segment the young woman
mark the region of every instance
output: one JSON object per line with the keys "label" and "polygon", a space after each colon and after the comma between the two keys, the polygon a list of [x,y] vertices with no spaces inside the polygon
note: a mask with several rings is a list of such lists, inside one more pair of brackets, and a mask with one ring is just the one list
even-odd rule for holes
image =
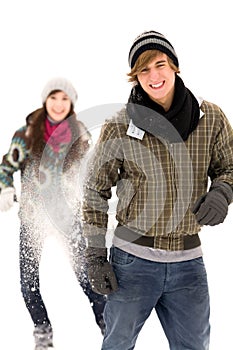
{"label": "young woman", "polygon": [[76,118],[74,108],[77,98],[76,91],[70,82],[63,78],[54,78],[47,83],[42,92],[42,107],[29,114],[26,119],[26,125],[16,131],[12,139],[9,151],[3,158],[0,168],[0,210],[7,210],[13,205],[15,198],[14,180],[13,174],[20,169],[21,175],[21,190],[19,215],[20,219],[20,278],[22,294],[27,308],[35,325],[34,333],[36,350],[46,350],[53,346],[53,330],[40,292],[39,267],[43,244],[47,234],[54,232],[62,239],[69,253],[74,270],[79,281],[92,306],[96,321],[102,332],[104,331],[104,325],[102,315],[105,303],[105,297],[95,293],[91,289],[85,273],[85,264],[82,253],[86,243],[82,237],[82,227],[80,219],[80,196],[78,192],[78,184],[79,178],[78,174],[80,163],[88,150],[91,138],[84,124]]}

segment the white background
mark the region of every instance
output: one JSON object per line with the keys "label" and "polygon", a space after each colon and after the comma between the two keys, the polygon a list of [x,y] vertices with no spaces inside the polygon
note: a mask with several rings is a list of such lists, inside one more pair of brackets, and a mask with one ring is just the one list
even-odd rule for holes
{"label": "white background", "polygon": [[[76,107],[78,113],[95,106],[110,103],[126,103],[131,88],[126,76],[129,69],[127,60],[129,49],[135,37],[145,30],[155,30],[164,34],[174,46],[180,61],[181,75],[186,85],[196,94],[219,105],[233,125],[232,102],[232,12],[230,8],[231,2],[227,0],[218,1],[204,0],[188,1],[124,0],[112,1],[42,0],[9,0],[1,4],[0,17],[0,90],[1,106],[0,151],[2,155],[8,150],[11,137],[14,131],[24,124],[26,115],[41,105],[40,93],[47,80],[55,76],[63,76],[71,80],[78,91],[79,98]],[[53,236],[46,241],[41,263],[41,286],[50,317],[53,324],[56,350],[83,349],[101,349],[101,335],[96,325],[88,302],[76,281],[68,261],[60,244]],[[0,348],[6,350],[33,350],[32,323],[20,293],[18,262],[18,223],[17,205],[9,212],[0,214],[1,231],[0,238],[0,276],[1,280],[0,297]],[[232,348],[232,322],[231,317],[233,309],[232,264],[232,240],[233,213],[231,207],[229,214],[224,224],[213,228],[203,228],[201,235],[202,243],[209,281],[211,300],[211,323],[212,327],[211,350],[228,349]],[[145,325],[138,339],[135,350],[156,349],[168,349],[167,343],[154,312]],[[93,117],[93,125],[99,124],[99,116]]]}

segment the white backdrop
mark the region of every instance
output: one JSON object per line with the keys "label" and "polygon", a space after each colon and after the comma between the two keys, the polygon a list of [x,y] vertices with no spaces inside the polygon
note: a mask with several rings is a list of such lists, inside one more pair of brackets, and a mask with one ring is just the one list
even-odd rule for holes
{"label": "white backdrop", "polygon": [[[129,70],[127,61],[129,49],[135,37],[143,31],[152,29],[164,33],[174,46],[180,61],[181,75],[186,85],[196,94],[219,105],[233,124],[231,86],[233,79],[232,60],[232,14],[229,1],[198,0],[191,2],[178,0],[156,1],[120,0],[113,2],[105,0],[80,2],[76,0],[42,0],[38,1],[26,0],[10,0],[1,5],[0,18],[0,89],[1,105],[0,152],[2,156],[8,149],[11,137],[14,131],[24,124],[26,115],[41,105],[40,93],[47,80],[55,76],[64,76],[71,80],[77,89],[79,97],[76,109],[78,113],[95,106],[110,103],[126,103],[131,87],[127,80],[126,74]],[[88,302],[77,283],[62,248],[54,236],[47,239],[41,262],[41,283],[44,297],[54,329],[56,350],[78,349],[81,345],[87,349],[101,349],[101,335],[95,324]],[[0,291],[1,329],[0,347],[6,350],[20,349],[27,350],[33,349],[32,324],[23,302],[20,292],[18,264],[18,228],[17,205],[9,212],[0,214],[1,231],[0,238],[0,255],[1,287]],[[231,208],[224,224],[213,228],[203,227],[201,237],[209,280],[211,300],[211,323],[212,327],[211,350],[228,349],[232,347],[232,329],[233,293],[231,268],[232,264],[232,238],[233,212]],[[135,350],[155,349],[166,350],[168,346],[155,314],[152,314],[141,332]],[[219,247],[219,234],[224,245]],[[99,116],[92,122],[99,125]]]}

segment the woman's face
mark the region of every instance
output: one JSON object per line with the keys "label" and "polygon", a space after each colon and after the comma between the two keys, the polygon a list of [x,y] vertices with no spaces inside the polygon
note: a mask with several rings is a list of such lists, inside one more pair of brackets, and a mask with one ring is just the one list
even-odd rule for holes
{"label": "woman's face", "polygon": [[49,116],[53,121],[58,122],[64,120],[69,113],[71,108],[71,102],[70,98],[66,95],[66,93],[62,91],[58,91],[51,94],[47,97],[46,104],[46,109]]}

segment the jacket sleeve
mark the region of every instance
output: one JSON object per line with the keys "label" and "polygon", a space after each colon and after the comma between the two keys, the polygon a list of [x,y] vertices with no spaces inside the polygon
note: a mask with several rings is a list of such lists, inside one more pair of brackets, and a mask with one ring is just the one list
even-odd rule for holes
{"label": "jacket sleeve", "polygon": [[108,222],[108,207],[109,209],[108,201],[112,195],[112,189],[116,184],[119,177],[119,170],[122,164],[121,149],[121,145],[118,138],[116,137],[114,125],[109,124],[105,124],[102,128],[100,136],[98,141],[92,152],[88,162],[86,181],[85,181],[83,193],[84,193],[83,204],[84,234],[86,237],[104,235],[106,234]]}
{"label": "jacket sleeve", "polygon": [[222,111],[221,111],[218,131],[214,145],[212,153],[211,161],[208,173],[212,182],[213,183],[220,182],[224,182],[230,185],[233,191],[233,130],[228,120]]}
{"label": "jacket sleeve", "polygon": [[20,169],[27,156],[27,146],[26,142],[25,135],[26,126],[16,131],[11,141],[10,147],[8,153],[3,156],[2,161],[0,165],[0,190],[7,187],[14,187],[14,179],[13,177],[14,173]]}

